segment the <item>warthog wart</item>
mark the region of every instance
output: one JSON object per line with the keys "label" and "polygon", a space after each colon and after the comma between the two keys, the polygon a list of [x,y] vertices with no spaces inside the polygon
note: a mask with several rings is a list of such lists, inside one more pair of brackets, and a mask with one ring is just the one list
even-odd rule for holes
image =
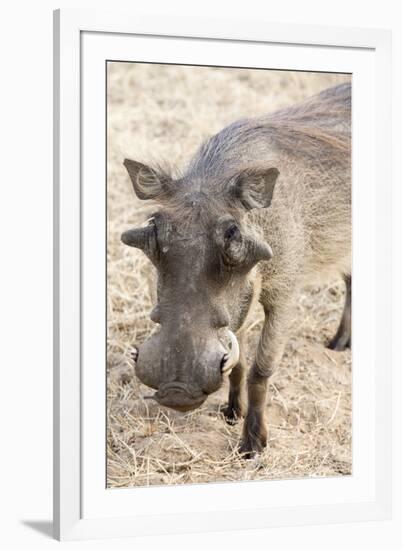
{"label": "warthog wart", "polygon": [[[302,103],[262,117],[237,121],[225,128],[202,145],[181,176],[174,178],[166,171],[131,160],[124,161],[137,196],[144,200],[154,199],[159,207],[145,226],[122,233],[122,243],[142,249],[157,269],[157,303],[150,317],[161,328],[135,351],[136,373],[141,381],[155,390],[154,398],[162,405],[181,411],[189,411],[201,405],[207,396],[220,388],[227,375],[230,381],[229,400],[224,412],[230,423],[245,415],[240,451],[250,457],[266,446],[267,435],[264,416],[268,379],[279,365],[288,337],[297,297],[303,285],[315,279],[342,276],[346,284],[345,308],[339,328],[328,347],[340,351],[351,344],[351,85],[343,84],[327,90]],[[255,356],[247,377],[248,407],[245,398],[246,388],[244,338],[253,304],[258,301],[264,306],[265,318]]]}

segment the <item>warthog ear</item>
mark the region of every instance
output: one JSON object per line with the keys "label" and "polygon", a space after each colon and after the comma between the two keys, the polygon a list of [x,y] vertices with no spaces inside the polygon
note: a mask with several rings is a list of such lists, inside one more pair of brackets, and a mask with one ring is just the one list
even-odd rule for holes
{"label": "warthog ear", "polygon": [[136,194],[141,200],[154,199],[163,194],[165,190],[163,178],[162,178],[151,168],[139,162],[128,159],[125,159],[123,163],[127,170],[132,182]]}
{"label": "warthog ear", "polygon": [[255,208],[266,208],[270,205],[273,195],[274,189],[279,173],[278,168],[270,168],[266,170],[245,170],[236,176],[232,185],[232,190],[235,196],[247,210]]}

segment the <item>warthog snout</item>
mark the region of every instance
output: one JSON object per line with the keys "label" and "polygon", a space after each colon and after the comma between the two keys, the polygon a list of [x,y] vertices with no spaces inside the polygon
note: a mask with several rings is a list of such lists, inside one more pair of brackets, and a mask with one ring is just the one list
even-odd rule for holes
{"label": "warthog snout", "polygon": [[152,397],[160,404],[182,412],[196,409],[204,402],[208,395],[216,391],[220,388],[225,377],[229,375],[239,358],[239,347],[235,336],[230,330],[225,330],[221,334],[211,335],[207,339],[194,337],[192,334],[182,335],[178,341],[162,330],[151,337],[134,353],[136,375],[143,383],[157,391]]}

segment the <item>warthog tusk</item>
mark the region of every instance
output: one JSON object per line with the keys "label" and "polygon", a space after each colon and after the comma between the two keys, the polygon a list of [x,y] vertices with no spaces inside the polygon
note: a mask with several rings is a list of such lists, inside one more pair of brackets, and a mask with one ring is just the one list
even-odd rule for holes
{"label": "warthog tusk", "polygon": [[227,370],[222,370],[222,376],[225,377],[229,377],[232,372],[232,371],[234,367],[231,367]]}
{"label": "warthog tusk", "polygon": [[240,354],[239,345],[237,339],[233,332],[227,329],[227,334],[229,335],[231,347],[229,349],[228,357],[222,369],[222,373],[225,374],[231,371],[238,362],[239,358],[239,352]]}

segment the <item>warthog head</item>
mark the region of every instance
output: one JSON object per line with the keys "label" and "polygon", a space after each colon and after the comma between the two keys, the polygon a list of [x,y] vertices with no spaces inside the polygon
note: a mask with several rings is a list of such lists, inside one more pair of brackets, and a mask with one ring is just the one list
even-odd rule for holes
{"label": "warthog head", "polygon": [[125,165],[132,181],[135,192],[140,199],[156,199],[161,206],[144,226],[126,231],[121,236],[122,243],[141,249],[156,267],[158,275],[157,294],[158,300],[150,318],[161,325],[160,330],[139,347],[136,363],[136,374],[143,383],[157,391],[153,396],[160,404],[181,411],[189,411],[201,405],[208,395],[219,389],[225,376],[229,374],[239,360],[239,347],[234,332],[239,328],[248,309],[253,293],[249,274],[258,261],[271,259],[272,255],[270,246],[241,225],[244,211],[257,207],[266,207],[270,204],[278,171],[274,168],[263,171],[242,171],[211,188],[195,174],[174,180],[138,162],[125,159]]}

